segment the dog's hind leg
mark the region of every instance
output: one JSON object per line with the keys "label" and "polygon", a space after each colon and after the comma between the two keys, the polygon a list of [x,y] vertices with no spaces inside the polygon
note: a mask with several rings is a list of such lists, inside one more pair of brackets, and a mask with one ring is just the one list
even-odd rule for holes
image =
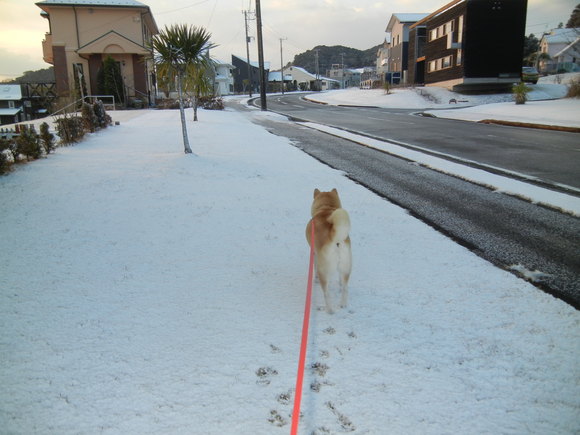
{"label": "dog's hind leg", "polygon": [[340,276],[341,299],[340,307],[342,308],[346,308],[348,303],[348,288],[349,274],[347,273],[345,274],[341,273]]}
{"label": "dog's hind leg", "polygon": [[341,299],[340,308],[346,308],[348,301],[348,286],[351,270],[352,261],[350,249],[350,240],[346,240],[348,242],[339,244],[339,267],[338,267],[340,287],[341,291]]}
{"label": "dog's hind leg", "polygon": [[323,294],[325,300],[326,310],[329,314],[333,314],[334,312],[330,298],[330,296],[328,290],[328,281],[326,276],[322,276],[319,272],[318,276]]}

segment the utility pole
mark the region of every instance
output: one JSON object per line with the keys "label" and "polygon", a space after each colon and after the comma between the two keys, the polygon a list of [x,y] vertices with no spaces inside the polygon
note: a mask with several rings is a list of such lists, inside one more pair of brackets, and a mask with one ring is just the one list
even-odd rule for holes
{"label": "utility pole", "polygon": [[282,41],[288,39],[286,38],[280,38],[280,49],[281,69],[281,91],[283,96],[284,94],[284,73],[283,54],[283,50]]}
{"label": "utility pole", "polygon": [[341,53],[342,62],[341,81],[341,89],[343,89],[345,88],[344,75],[344,59],[345,53]]}
{"label": "utility pole", "polygon": [[256,0],[256,9],[257,31],[258,52],[259,62],[260,86],[261,111],[267,111],[266,92],[266,85],[264,65],[263,47],[262,32],[261,9],[260,4],[260,0]]}
{"label": "utility pole", "polygon": [[319,66],[319,49],[315,49],[315,64],[316,84],[316,91],[320,91],[321,89],[320,82],[319,84],[320,79]]}
{"label": "utility pole", "polygon": [[248,18],[248,13],[250,13],[250,11],[243,11],[244,16],[245,20],[246,44],[247,58],[247,69],[249,86],[249,96],[251,99],[252,95],[252,83],[250,59],[249,48],[249,44],[251,40],[251,38],[248,34],[248,20],[252,18]]}

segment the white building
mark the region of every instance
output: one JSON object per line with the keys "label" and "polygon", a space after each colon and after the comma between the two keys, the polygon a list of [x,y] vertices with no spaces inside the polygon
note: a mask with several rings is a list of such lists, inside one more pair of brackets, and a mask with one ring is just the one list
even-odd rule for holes
{"label": "white building", "polygon": [[320,89],[317,89],[316,83],[317,79],[315,75],[300,67],[293,66],[284,69],[285,75],[290,75],[292,78],[292,82],[295,88],[299,90],[327,90],[340,88],[340,81],[321,76],[317,77],[320,83]]}
{"label": "white building", "polygon": [[223,62],[219,60],[214,59],[215,64],[214,67],[215,71],[214,82],[214,92],[216,96],[221,96],[230,95],[234,93],[234,80],[233,71],[235,67],[230,63]]}
{"label": "white building", "polygon": [[540,42],[540,48],[541,52],[546,54],[551,58],[548,60],[541,60],[539,63],[539,70],[544,73],[551,73],[580,71],[580,28],[560,28],[543,35]]}

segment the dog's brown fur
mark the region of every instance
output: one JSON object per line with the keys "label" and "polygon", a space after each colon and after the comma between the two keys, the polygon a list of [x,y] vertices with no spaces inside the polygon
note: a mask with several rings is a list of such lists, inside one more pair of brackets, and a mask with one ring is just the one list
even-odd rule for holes
{"label": "dog's brown fur", "polygon": [[311,212],[312,218],[309,222],[306,229],[306,235],[309,245],[311,244],[311,226],[314,222],[315,233],[314,237],[315,241],[314,245],[316,269],[318,278],[325,298],[326,308],[329,313],[333,312],[332,306],[328,292],[328,284],[334,273],[338,272],[341,291],[341,307],[346,307],[348,296],[348,282],[350,277],[352,260],[351,245],[349,234],[350,230],[350,221],[348,213],[343,209],[336,188],[329,192],[325,192],[315,189]]}

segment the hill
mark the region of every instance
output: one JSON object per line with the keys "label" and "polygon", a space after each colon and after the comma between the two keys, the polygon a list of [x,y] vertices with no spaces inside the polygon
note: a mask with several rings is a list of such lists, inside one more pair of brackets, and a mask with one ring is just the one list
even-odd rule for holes
{"label": "hill", "polygon": [[6,84],[31,83],[51,83],[55,82],[54,68],[49,66],[48,68],[35,71],[27,71],[21,76],[12,80],[7,80],[3,82]]}
{"label": "hill", "polygon": [[376,61],[376,53],[381,44],[366,50],[360,50],[343,46],[319,46],[295,56],[292,65],[301,67],[312,73],[316,72],[316,51],[318,51],[318,55],[319,71],[322,75],[326,74],[326,70],[330,69],[333,64],[343,64],[343,54],[345,68],[358,68],[375,65]]}

